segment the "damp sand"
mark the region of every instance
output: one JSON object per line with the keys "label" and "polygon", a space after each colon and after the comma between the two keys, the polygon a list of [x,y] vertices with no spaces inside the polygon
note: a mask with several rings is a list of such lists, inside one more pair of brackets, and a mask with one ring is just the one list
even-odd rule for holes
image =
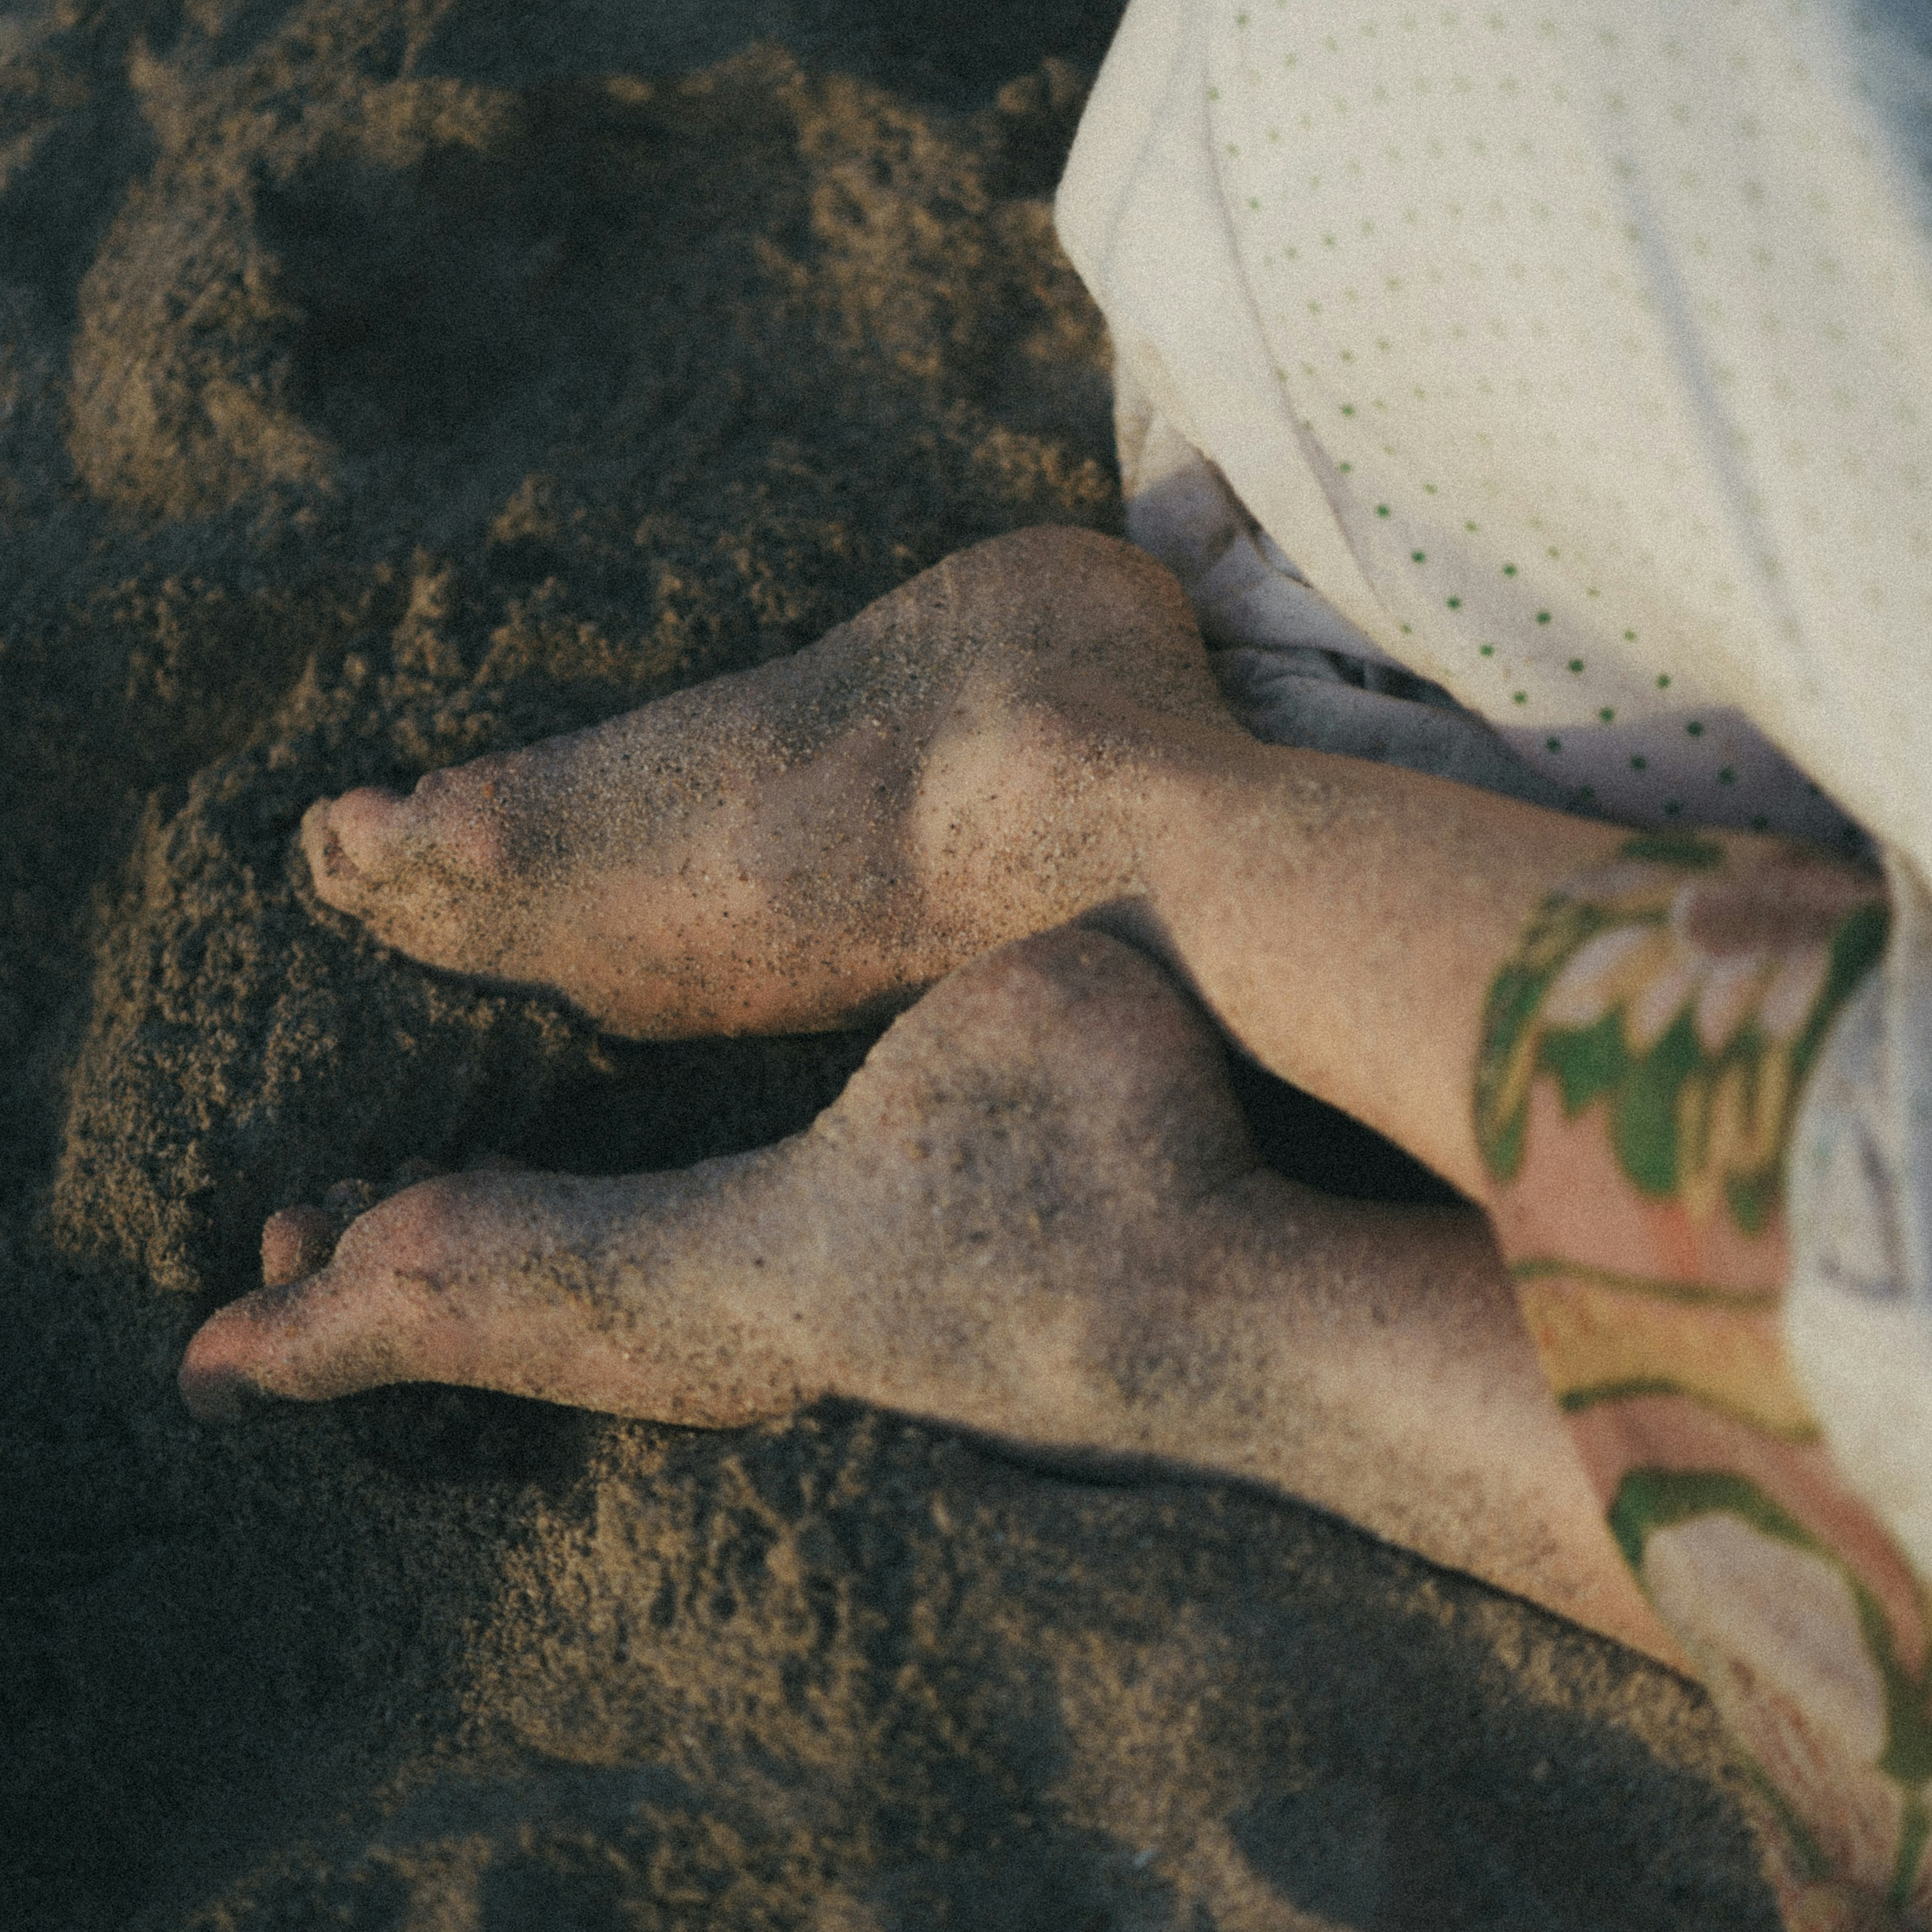
{"label": "damp sand", "polygon": [[[406,1388],[202,1429],[173,1392],[180,1349],[207,1311],[251,1285],[262,1216],[343,1178],[502,1156],[588,1174],[677,1166],[793,1132],[838,1093],[867,1036],[616,1046],[554,1005],[424,973],[315,907],[290,842],[310,797],[525,742],[796,649],[951,550],[1039,520],[1118,529],[1103,332],[1052,241],[1048,197],[1116,10],[1101,0],[488,3],[488,0],[62,0],[0,14],[0,1259],[10,1342],[0,1360],[0,1918],[23,1928],[1770,1928],[1742,1805],[1704,1701],[1671,1674],[1278,1496],[1166,1471],[1043,1464],[897,1414],[829,1405],[757,1430],[715,1435],[625,1424],[466,1392]],[[1248,1074],[1242,1090],[1283,1166],[1343,1190],[1400,1193],[1420,1184],[1388,1149]]]}

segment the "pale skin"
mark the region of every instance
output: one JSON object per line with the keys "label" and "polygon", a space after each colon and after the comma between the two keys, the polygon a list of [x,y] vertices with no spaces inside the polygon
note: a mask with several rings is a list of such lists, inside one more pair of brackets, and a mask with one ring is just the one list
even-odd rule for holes
{"label": "pale skin", "polygon": [[[1042,530],[998,540],[938,566],[794,658],[694,689],[584,733],[430,776],[407,799],[365,790],[314,807],[302,838],[320,896],[428,966],[552,988],[613,1033],[637,1038],[824,1028],[902,1010],[846,1093],[808,1132],[775,1148],[680,1173],[598,1180],[498,1172],[438,1178],[393,1196],[346,1227],[318,1208],[284,1210],[264,1230],[265,1288],[218,1312],[194,1340],[181,1373],[190,1405],[213,1418],[255,1394],[314,1400],[396,1380],[456,1382],[673,1422],[729,1426],[837,1394],[1041,1445],[1150,1456],[1271,1484],[1681,1667],[1684,1658],[1636,1586],[1604,1524],[1604,1498],[1550,1395],[1501,1255],[1547,1243],[1598,1154],[1564,1154],[1552,1128],[1506,1188],[1479,1144],[1471,1099],[1490,992],[1536,910],[1561,884],[1611,862],[1623,832],[1402,770],[1256,742],[1226,717],[1178,588],[1138,553],[1082,532]],[[1329,1200],[1263,1168],[1226,1083],[1221,1039],[1404,1145],[1476,1204],[1426,1209]],[[1712,843],[1736,877],[1777,863],[1772,842],[1724,833]]]}

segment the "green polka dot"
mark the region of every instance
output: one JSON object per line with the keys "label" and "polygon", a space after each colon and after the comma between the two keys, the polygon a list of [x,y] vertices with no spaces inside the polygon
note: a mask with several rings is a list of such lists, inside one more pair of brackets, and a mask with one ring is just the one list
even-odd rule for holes
{"label": "green polka dot", "polygon": [[1349,473],[1352,469],[1352,463],[1344,460],[1337,466],[1340,472],[1344,474]]}
{"label": "green polka dot", "polygon": [[1466,530],[1474,532],[1478,530],[1479,526],[1474,521],[1466,521]]}
{"label": "green polka dot", "polygon": [[1637,635],[1634,630],[1626,629],[1623,634],[1625,641],[1635,641]]}
{"label": "green polka dot", "polygon": [[1391,514],[1390,507],[1386,504],[1379,504],[1376,506],[1376,514],[1379,517],[1386,518]]}
{"label": "green polka dot", "polygon": [[1236,23],[1238,27],[1246,27],[1249,23],[1250,16],[1245,11],[1237,14]]}
{"label": "green polka dot", "polygon": [[1240,152],[1238,144],[1232,142],[1226,144],[1226,152],[1232,156],[1238,156]]}
{"label": "green polka dot", "polygon": [[1495,646],[1490,644],[1484,644],[1478,647],[1480,654],[1486,657],[1494,656]]}
{"label": "green polka dot", "polygon": [[1753,817],[1749,822],[1750,828],[1754,831],[1762,832],[1768,829],[1769,822],[1767,817],[1760,814]]}
{"label": "green polka dot", "polygon": [[1526,704],[1527,701],[1527,694],[1524,692],[1520,691],[1513,694],[1513,701],[1520,705]]}
{"label": "green polka dot", "polygon": [[1552,736],[1546,740],[1546,749],[1552,753],[1559,753],[1563,749],[1561,738]]}
{"label": "green polka dot", "polygon": [[1406,622],[1399,626],[1402,634],[1406,635],[1412,634],[1412,627]]}
{"label": "green polka dot", "polygon": [[1688,722],[1685,728],[1687,734],[1694,738],[1702,736],[1704,727],[1701,721],[1693,720]]}
{"label": "green polka dot", "polygon": [[1547,555],[1552,559],[1558,558],[1560,554],[1558,549],[1554,546],[1547,548]]}
{"label": "green polka dot", "polygon": [[1586,669],[1586,662],[1580,658],[1569,660],[1568,668],[1574,674],[1581,674]]}
{"label": "green polka dot", "polygon": [[1426,554],[1424,551],[1418,550],[1412,553],[1412,561],[1418,564],[1420,564],[1426,561]]}
{"label": "green polka dot", "polygon": [[1210,86],[1207,91],[1207,96],[1210,101],[1217,100],[1220,98],[1219,88]]}
{"label": "green polka dot", "polygon": [[1445,600],[1447,608],[1453,610],[1460,608],[1462,601],[1460,597],[1450,596]]}
{"label": "green polka dot", "polygon": [[1717,775],[1718,781],[1720,784],[1730,785],[1736,782],[1736,773],[1731,767],[1720,768]]}
{"label": "green polka dot", "polygon": [[1678,815],[1682,809],[1681,802],[1674,800],[1666,801],[1663,808],[1666,816],[1672,817]]}
{"label": "green polka dot", "polygon": [[1517,574],[1517,567],[1512,563],[1507,563],[1502,567],[1503,574],[1512,577]]}
{"label": "green polka dot", "polygon": [[1552,614],[1547,610],[1542,610],[1536,613],[1536,621],[1540,624],[1548,624],[1552,620]]}
{"label": "green polka dot", "polygon": [[1667,688],[1672,682],[1670,675],[1667,674],[1659,674],[1656,680],[1658,688]]}
{"label": "green polka dot", "polygon": [[1438,494],[1437,487],[1432,483],[1425,483],[1423,486],[1425,493],[1432,494]]}
{"label": "green polka dot", "polygon": [[1258,210],[1262,204],[1257,197],[1250,196],[1247,204],[1252,210]]}
{"label": "green polka dot", "polygon": [[1646,758],[1640,754],[1633,755],[1630,760],[1630,767],[1634,770],[1642,771],[1648,769],[1648,761]]}
{"label": "green polka dot", "polygon": [[1613,721],[1616,714],[1613,707],[1605,706],[1600,710],[1599,716],[1600,722],[1607,724]]}

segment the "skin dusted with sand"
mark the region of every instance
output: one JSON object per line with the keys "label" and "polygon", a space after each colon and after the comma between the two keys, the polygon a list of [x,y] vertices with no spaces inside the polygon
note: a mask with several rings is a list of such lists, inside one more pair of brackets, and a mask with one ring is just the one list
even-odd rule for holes
{"label": "skin dusted with sand", "polygon": [[321,896],[424,964],[554,989],[614,1034],[643,1038],[836,1027],[905,1004],[941,976],[994,946],[1096,910],[1180,976],[1227,1034],[1265,1066],[1384,1131],[1476,1198],[1485,1179],[1468,1120],[1468,1088],[1487,980],[1555,881],[1607,855],[1618,835],[1598,826],[1399,769],[1260,744],[1232,722],[1216,693],[1192,614],[1171,576],[1138,550],[1076,529],[1042,529],[998,538],[946,560],[792,658],[708,683],[588,730],[428,776],[408,799],[365,789],[311,808],[302,838]]}
{"label": "skin dusted with sand", "polygon": [[461,972],[553,987],[612,1034],[640,1039],[832,1028],[892,1006],[989,947],[1142,889],[1136,813],[1160,748],[1175,730],[1229,730],[1178,586],[1142,554],[1078,531],[1039,530],[998,541],[940,563],[796,656],[708,682],[586,730],[426,776],[409,798],[367,789],[316,805],[304,821],[302,842],[320,895],[414,958]]}
{"label": "skin dusted with sand", "polygon": [[[314,808],[302,835],[322,896],[430,964],[550,986],[614,1030],[644,1036],[830,1024],[910,1000],[836,1103],[790,1142],[682,1172],[604,1181],[496,1172],[426,1180],[338,1228],[322,1209],[286,1210],[264,1230],[265,1289],[214,1316],[183,1362],[184,1394],[210,1417],[262,1394],[319,1400],[392,1380],[447,1380],[679,1422],[728,1426],[836,1393],[1048,1446],[1152,1456],[1269,1482],[1697,1673],[1709,1684],[1780,1822],[1768,1864],[1789,1924],[1813,1931],[1887,1923],[1917,1895],[1928,1818],[1912,1776],[1931,1756],[1923,1590],[1821,1454],[1781,1347],[1782,1168],[1797,1094],[1828,1024],[1883,944],[1883,895],[1869,877],[1768,839],[1630,836],[1392,768],[1256,744],[1225,719],[1182,600],[1144,559],[1089,535],[1040,530],[955,557],[795,658],[530,751],[426,780],[410,800],[364,791]],[[1274,1071],[1381,1129],[1489,1208],[1415,1210],[1326,1199],[1263,1168],[1228,1086],[1220,1030]]]}
{"label": "skin dusted with sand", "polygon": [[1103,933],[1072,928],[1011,944],[954,974],[888,1031],[839,1100],[806,1132],[774,1148],[674,1174],[605,1180],[499,1173],[444,1178],[409,1189],[360,1218],[316,1274],[328,1233],[312,1209],[277,1216],[264,1240],[269,1272],[294,1279],[224,1310],[197,1336],[184,1374],[191,1401],[214,1414],[242,1388],[315,1400],[395,1379],[451,1380],[680,1423],[730,1426],[832,1393],[928,1414],[1033,1444],[1155,1456],[1275,1485],[1672,1661],[1682,1660],[1628,1580],[1547,1394],[1482,1218],[1472,1210],[1336,1202],[1262,1168],[1227,1082],[1221,1046],[1196,1009],[1146,956]]}
{"label": "skin dusted with sand", "polygon": [[[551,986],[616,1032],[658,1035],[836,1024],[943,981],[889,1031],[847,1094],[806,1136],[748,1158],[617,1181],[488,1173],[426,1182],[366,1214],[342,1238],[317,1209],[278,1215],[264,1234],[268,1289],[214,1316],[188,1352],[183,1388],[205,1414],[252,1390],[316,1399],[403,1378],[470,1382],[631,1414],[726,1425],[836,1391],[1033,1442],[1166,1456],[1274,1484],[1672,1661],[1678,1654],[1629,1582],[1551,1408],[1482,1216],[1328,1201],[1262,1170],[1226,1086],[1212,1021],[1264,1064],[1392,1133],[1472,1192],[1484,1180],[1466,1101],[1486,977],[1552,879],[1606,853],[1615,834],[1406,772],[1260,746],[1226,718],[1185,600],[1140,553],[1079,531],[1044,530],[994,541],[928,572],[797,657],[705,686],[587,732],[430,777],[410,800],[360,792],[313,808],[302,835],[321,895],[428,964]],[[1106,932],[1046,932],[1083,913]]]}

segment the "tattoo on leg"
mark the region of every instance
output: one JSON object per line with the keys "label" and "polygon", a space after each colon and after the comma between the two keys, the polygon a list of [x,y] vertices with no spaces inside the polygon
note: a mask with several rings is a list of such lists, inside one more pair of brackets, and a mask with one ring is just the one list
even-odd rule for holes
{"label": "tattoo on leg", "polygon": [[1740,872],[1714,841],[1683,835],[1632,838],[1610,866],[1577,879],[1546,901],[1487,1000],[1476,1088],[1478,1142],[1496,1180],[1513,1179],[1522,1162],[1532,1083],[1540,1072],[1554,1075],[1569,1117],[1604,1100],[1618,1163],[1639,1190],[1653,1200],[1678,1200],[1701,1220],[1723,1203],[1742,1232],[1758,1234],[1781,1198],[1783,1154],[1802,1080],[1832,1018],[1882,950],[1888,914],[1876,885],[1855,872],[1796,850]]}
{"label": "tattoo on leg", "polygon": [[1888,913],[1877,880],[1794,847],[1742,859],[1715,840],[1694,834],[1631,838],[1609,864],[1570,881],[1541,904],[1488,996],[1473,1095],[1478,1142],[1492,1182],[1491,1208],[1526,1323],[1624,1558],[1707,1684],[1775,1823],[1770,1869],[1792,1924],[1932,1923],[1932,1599],[1896,1544],[1831,1464],[1785,1350],[1780,1312],[1788,1263],[1783,1191],[1784,1158],[1805,1080],[1834,1021],[1882,952]]}

